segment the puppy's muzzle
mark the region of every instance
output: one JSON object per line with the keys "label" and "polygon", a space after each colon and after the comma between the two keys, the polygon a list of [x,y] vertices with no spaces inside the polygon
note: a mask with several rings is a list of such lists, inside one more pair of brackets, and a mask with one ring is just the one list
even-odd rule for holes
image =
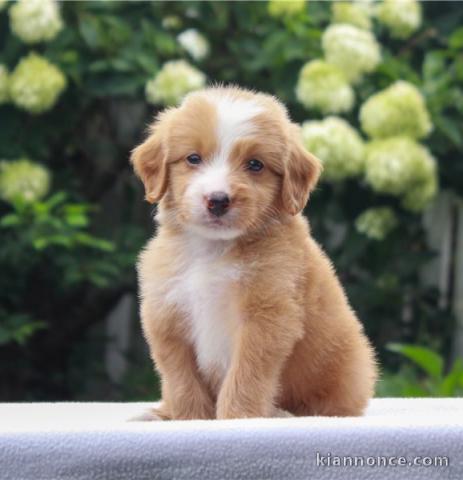
{"label": "puppy's muzzle", "polygon": [[224,192],[212,192],[207,198],[207,208],[209,212],[213,215],[217,217],[223,216],[228,210],[230,206],[230,199],[228,195]]}

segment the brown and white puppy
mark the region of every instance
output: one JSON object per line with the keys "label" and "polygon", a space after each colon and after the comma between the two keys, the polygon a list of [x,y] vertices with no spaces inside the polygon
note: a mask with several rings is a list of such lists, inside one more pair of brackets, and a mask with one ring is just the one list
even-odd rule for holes
{"label": "brown and white puppy", "polygon": [[351,308],[329,260],[311,236],[306,219],[300,214],[320,174],[320,162],[303,148],[298,127],[289,120],[286,109],[273,97],[236,88],[209,88],[189,95],[180,106],[162,112],[152,126],[148,138],[133,151],[132,162],[146,189],[146,200],[158,203],[158,232],[141,254],[138,265],[143,330],[153,359],[162,379],[162,404],[150,413],[153,419],[198,419],[281,416],[290,413],[296,415],[360,415],[373,394],[376,375],[374,355],[360,323]]}

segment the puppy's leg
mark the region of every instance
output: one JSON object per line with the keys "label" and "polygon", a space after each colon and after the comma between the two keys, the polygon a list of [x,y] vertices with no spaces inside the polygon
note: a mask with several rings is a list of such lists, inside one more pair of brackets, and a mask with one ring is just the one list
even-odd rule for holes
{"label": "puppy's leg", "polygon": [[162,385],[162,403],[159,409],[153,411],[154,415],[164,419],[182,420],[187,419],[211,419],[215,417],[214,405],[207,387],[201,377],[197,367],[192,347],[186,343],[183,338],[173,333],[157,332],[149,337],[151,355],[161,375]]}
{"label": "puppy's leg", "polygon": [[[285,361],[292,351],[295,343],[302,335],[302,325],[298,320],[300,313],[297,307],[283,302],[280,306],[274,303],[270,305],[266,304],[262,301],[255,309],[249,307],[247,315],[243,320],[237,335],[231,365],[220,390],[217,402],[217,417],[222,419],[231,418],[281,416],[282,411],[275,408],[274,402],[278,391],[279,378]],[[255,312],[251,317],[250,311]]]}
{"label": "puppy's leg", "polygon": [[377,375],[374,352],[367,340],[362,334],[355,337],[345,342],[347,346],[336,354],[339,358],[337,376],[338,378],[332,388],[327,390],[323,396],[320,396],[312,401],[312,407],[318,415],[335,416],[357,416],[362,415],[370,400],[373,396]]}

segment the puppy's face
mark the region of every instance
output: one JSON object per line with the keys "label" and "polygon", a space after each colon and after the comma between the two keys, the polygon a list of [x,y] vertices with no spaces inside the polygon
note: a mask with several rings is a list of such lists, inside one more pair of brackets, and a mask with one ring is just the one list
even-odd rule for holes
{"label": "puppy's face", "polygon": [[281,215],[298,213],[304,206],[319,176],[320,166],[317,159],[304,150],[299,138],[298,127],[290,122],[284,108],[272,97],[232,88],[214,88],[188,95],[180,107],[162,112],[151,128],[151,133],[145,142],[134,150],[132,157],[135,170],[144,182],[147,200],[153,203],[161,200],[163,214],[172,216],[188,230],[210,239],[232,239],[259,228]]}

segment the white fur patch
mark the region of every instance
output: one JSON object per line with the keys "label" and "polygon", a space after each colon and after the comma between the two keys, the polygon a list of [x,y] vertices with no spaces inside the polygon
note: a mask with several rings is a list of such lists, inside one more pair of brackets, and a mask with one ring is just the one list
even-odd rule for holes
{"label": "white fur patch", "polygon": [[167,301],[177,306],[187,315],[192,344],[195,350],[199,368],[206,373],[213,371],[224,375],[229,365],[231,357],[231,344],[233,333],[239,323],[239,315],[231,293],[231,284],[239,279],[240,273],[240,267],[223,261],[223,252],[227,245],[222,242],[210,241],[192,235],[185,246],[180,258],[179,273],[169,284],[166,296]]}
{"label": "white fur patch", "polygon": [[229,194],[230,192],[228,177],[229,173],[229,167],[226,163],[214,161],[213,163],[200,170],[193,178],[187,190],[186,194],[195,204],[199,202],[202,206],[202,198],[214,192],[223,192]]}
{"label": "white fur patch", "polygon": [[218,123],[217,128],[217,137],[219,148],[214,159],[222,163],[227,162],[234,143],[237,139],[250,135],[255,131],[255,126],[251,119],[262,112],[262,108],[254,101],[250,100],[235,99],[223,95],[210,97],[214,104],[217,110]]}

